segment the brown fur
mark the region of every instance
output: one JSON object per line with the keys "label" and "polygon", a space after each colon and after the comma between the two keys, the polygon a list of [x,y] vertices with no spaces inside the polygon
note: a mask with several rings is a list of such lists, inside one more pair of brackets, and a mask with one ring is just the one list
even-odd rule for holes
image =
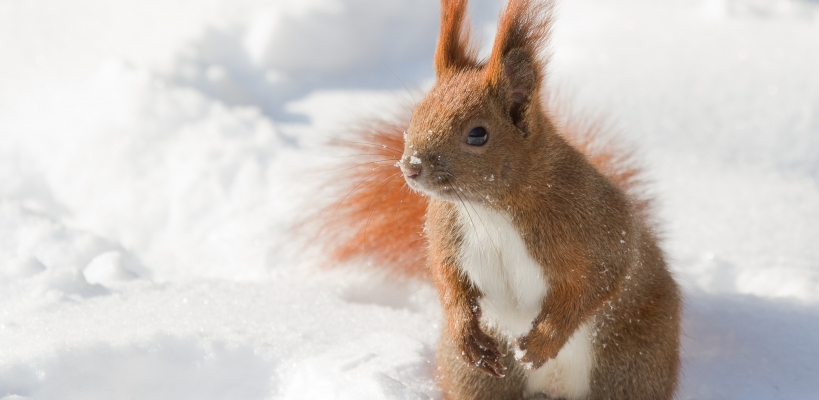
{"label": "brown fur", "polygon": [[[400,165],[411,187],[429,197],[402,193],[401,208],[411,201],[417,206],[407,210],[407,216],[372,224],[370,215],[365,228],[341,241],[334,254],[340,261],[371,253],[404,274],[412,270],[425,274],[420,255],[412,257],[423,245],[407,232],[416,232],[425,219],[430,276],[437,287],[446,322],[438,357],[441,383],[447,399],[523,399],[523,368],[505,354],[512,343],[481,325],[480,290],[471,283],[458,264],[464,227],[458,222],[456,204],[478,204],[508,216],[531,256],[541,267],[551,286],[530,332],[515,341],[526,353],[522,360],[537,367],[555,356],[581,324],[592,321],[596,333],[589,399],[672,399],[679,367],[679,335],[680,293],[668,270],[648,219],[648,202],[637,197],[638,169],[628,162],[630,156],[596,139],[594,124],[558,123],[553,113],[561,110],[541,102],[544,62],[539,53],[548,38],[550,2],[511,0],[501,17],[497,39],[488,63],[475,62],[465,34],[465,1],[442,1],[442,29],[435,60],[437,83],[415,109],[406,133]],[[381,170],[364,169],[353,176],[357,186],[351,195],[335,205],[337,218],[327,223],[329,228],[362,221],[365,214],[383,216],[394,212],[396,195],[385,195]],[[366,142],[387,143],[378,131],[394,138],[378,154],[393,158],[400,128],[370,130]],[[476,126],[486,128],[490,138],[485,146],[468,146],[466,135]],[[377,180],[375,188],[359,189]],[[420,218],[422,206],[426,206],[426,219]]]}
{"label": "brown fur", "polygon": [[463,69],[474,68],[477,62],[477,50],[470,44],[470,31],[468,22],[465,18],[467,10],[467,0],[442,0],[441,13],[441,28],[439,40],[434,59],[435,68],[438,73],[455,69]]}

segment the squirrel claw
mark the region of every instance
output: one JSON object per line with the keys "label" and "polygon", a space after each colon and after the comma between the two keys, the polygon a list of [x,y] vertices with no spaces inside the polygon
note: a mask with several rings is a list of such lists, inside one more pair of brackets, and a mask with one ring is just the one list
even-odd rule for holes
{"label": "squirrel claw", "polygon": [[503,377],[506,367],[502,364],[501,360],[504,356],[500,353],[497,341],[483,332],[479,328],[475,327],[465,336],[462,346],[462,356],[467,363],[471,364],[483,372],[496,377]]}
{"label": "squirrel claw", "polygon": [[501,363],[499,357],[495,357],[494,355],[488,358],[481,356],[474,364],[477,368],[486,373],[493,376],[501,378],[505,376],[506,367]]}

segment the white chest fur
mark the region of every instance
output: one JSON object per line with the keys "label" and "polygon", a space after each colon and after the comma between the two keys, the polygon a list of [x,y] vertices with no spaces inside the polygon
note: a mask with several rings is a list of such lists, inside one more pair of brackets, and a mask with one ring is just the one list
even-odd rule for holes
{"label": "white chest fur", "polygon": [[548,283],[539,264],[532,259],[520,235],[505,215],[479,205],[468,203],[459,207],[459,216],[463,232],[463,244],[460,255],[461,267],[472,282],[483,294],[480,304],[485,323],[498,328],[500,332],[507,335],[512,339],[525,335],[531,328],[531,324],[538,314],[548,290]]}
{"label": "white chest fur", "polygon": [[[540,265],[530,256],[525,244],[507,216],[479,205],[466,203],[458,206],[459,218],[462,228],[463,242],[460,255],[461,269],[484,295],[479,302],[483,314],[482,319],[485,324],[495,327],[512,341],[528,333],[542,306],[543,301],[549,290],[549,283]],[[576,399],[584,398],[589,392],[589,379],[593,361],[591,337],[592,323],[588,321],[578,329],[556,357],[537,370],[528,371],[525,390],[529,393],[543,392],[553,397]]]}

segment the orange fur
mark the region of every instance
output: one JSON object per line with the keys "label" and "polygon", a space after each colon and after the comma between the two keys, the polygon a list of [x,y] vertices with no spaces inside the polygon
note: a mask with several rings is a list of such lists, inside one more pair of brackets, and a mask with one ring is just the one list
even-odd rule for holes
{"label": "orange fur", "polygon": [[[649,202],[642,196],[638,169],[629,152],[600,133],[603,126],[586,119],[567,119],[567,108],[553,100],[543,103],[546,60],[541,51],[549,36],[552,3],[548,0],[511,0],[501,16],[493,52],[485,63],[474,60],[465,20],[466,0],[442,0],[441,34],[435,59],[437,82],[415,109],[409,123],[376,123],[359,131],[360,137],[347,145],[377,160],[354,168],[347,178],[349,193],[326,209],[320,221],[335,243],[331,256],[340,263],[364,257],[377,262],[377,269],[398,276],[418,276],[431,280],[438,291],[445,322],[438,357],[439,377],[447,399],[520,399],[527,390],[575,399],[597,400],[611,398],[673,399],[679,367],[680,292],[668,269],[647,215]],[[571,356],[560,358],[574,334],[591,355],[591,361]],[[526,375],[526,366],[551,375],[546,380]],[[520,350],[520,360],[511,360],[503,353],[512,346]],[[473,213],[485,231],[483,236],[473,221]],[[554,367],[569,376],[552,376]],[[504,236],[496,247],[492,235]],[[404,182],[420,194],[404,190]]]}
{"label": "orange fur", "polygon": [[383,120],[371,122],[355,131],[355,137],[349,141],[337,141],[337,145],[360,154],[341,167],[341,174],[332,174],[330,180],[338,180],[340,176],[346,186],[337,199],[320,211],[312,216],[312,222],[317,224],[324,240],[334,244],[329,254],[332,266],[345,265],[354,260],[367,260],[379,271],[396,278],[425,278],[429,275],[426,266],[426,245],[423,235],[424,216],[428,200],[407,188],[399,169],[395,165],[403,147],[403,133],[407,122],[396,123]]}
{"label": "orange fur", "polygon": [[[361,155],[340,166],[338,171],[353,171],[343,177],[345,189],[338,193],[338,198],[312,217],[322,234],[322,240],[331,244],[329,266],[345,265],[355,260],[368,260],[373,270],[398,278],[430,279],[427,263],[426,239],[422,235],[427,202],[425,197],[407,188],[403,177],[394,163],[400,158],[400,150],[403,146],[403,134],[408,123],[405,119],[385,119],[372,121],[356,130],[350,141],[338,141],[336,145]],[[560,129],[561,135],[586,156],[596,168],[630,196],[645,225],[650,226],[648,213],[650,201],[640,192],[640,168],[635,164],[631,151],[604,135],[602,123],[576,118],[566,122]],[[339,180],[338,174],[333,174],[331,180]]]}
{"label": "orange fur", "polygon": [[[499,22],[498,31],[488,63],[486,71],[487,76],[491,77],[490,82],[497,84],[504,75],[504,58],[512,49],[522,49],[529,54],[540,54],[540,50],[544,48],[549,40],[551,27],[551,12],[552,6],[551,2],[547,2],[531,0],[511,0],[502,14]],[[538,72],[542,71],[544,60],[535,60]]]}
{"label": "orange fur", "polygon": [[477,50],[471,45],[469,24],[466,19],[467,5],[467,0],[443,0],[441,10],[441,28],[439,40],[434,59],[435,69],[439,74],[453,66],[458,69],[464,69],[471,68],[476,64]]}

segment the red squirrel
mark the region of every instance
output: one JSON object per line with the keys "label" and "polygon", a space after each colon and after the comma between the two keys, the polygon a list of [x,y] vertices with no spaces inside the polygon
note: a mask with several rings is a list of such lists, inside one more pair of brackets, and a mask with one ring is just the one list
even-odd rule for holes
{"label": "red squirrel", "polygon": [[510,0],[502,14],[490,57],[479,61],[469,38],[466,0],[442,0],[441,29],[434,60],[437,83],[414,109],[408,123],[381,123],[363,130],[352,146],[378,156],[378,160],[352,172],[353,191],[329,207],[335,217],[326,220],[324,229],[348,232],[350,226],[360,226],[354,233],[339,234],[333,257],[340,261],[366,256],[400,276],[418,276],[432,281],[437,289],[445,320],[437,356],[438,377],[445,399],[670,399],[674,396],[679,368],[681,296],[647,216],[646,202],[634,192],[637,170],[624,161],[629,156],[607,148],[594,150],[595,131],[581,129],[582,122],[559,124],[545,86],[543,48],[548,40],[552,5],[550,1]]}

